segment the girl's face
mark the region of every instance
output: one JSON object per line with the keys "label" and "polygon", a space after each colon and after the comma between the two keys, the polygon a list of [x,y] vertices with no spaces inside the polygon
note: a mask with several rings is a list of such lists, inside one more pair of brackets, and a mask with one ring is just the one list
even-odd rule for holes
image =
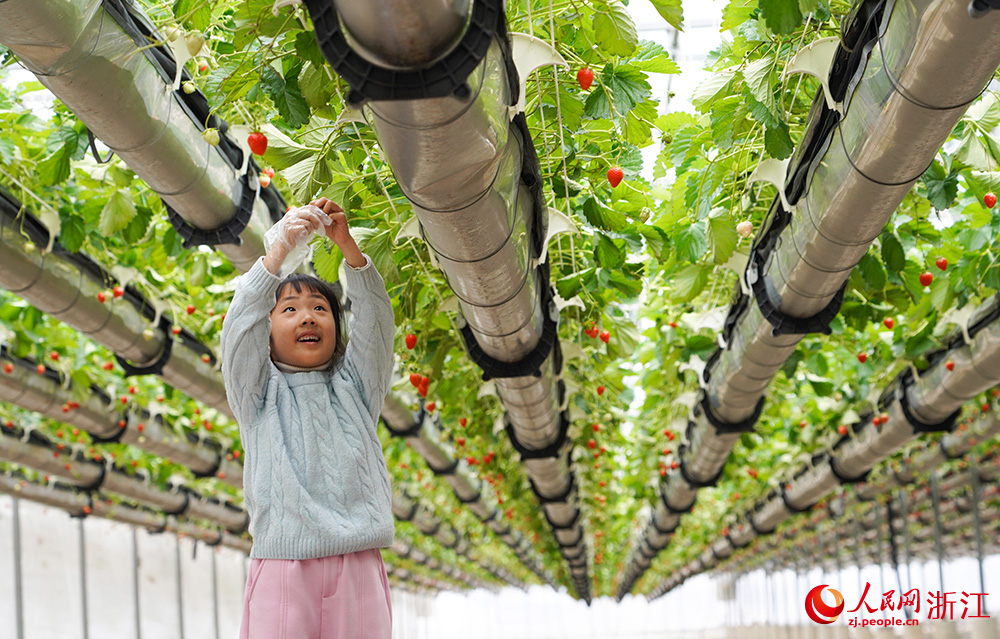
{"label": "girl's face", "polygon": [[324,364],[332,358],[337,344],[336,322],[327,298],[316,291],[304,286],[298,293],[292,285],[286,285],[277,303],[270,313],[271,324],[270,345],[272,358],[283,363],[300,367],[316,367]]}

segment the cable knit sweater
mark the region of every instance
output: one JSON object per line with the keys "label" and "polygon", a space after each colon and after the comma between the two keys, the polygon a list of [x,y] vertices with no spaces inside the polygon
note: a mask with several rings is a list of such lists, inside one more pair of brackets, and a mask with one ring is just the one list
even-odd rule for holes
{"label": "cable knit sweater", "polygon": [[310,559],[391,546],[394,536],[389,477],[376,430],[379,415],[391,381],[394,316],[384,283],[367,255],[364,268],[346,268],[345,283],[352,310],[348,345],[341,364],[330,370],[289,373],[281,372],[270,359],[270,315],[281,280],[266,270],[261,260],[237,280],[234,296],[223,324],[221,339],[222,370],[229,403],[239,424],[244,450],[244,492],[253,543],[251,558]]}

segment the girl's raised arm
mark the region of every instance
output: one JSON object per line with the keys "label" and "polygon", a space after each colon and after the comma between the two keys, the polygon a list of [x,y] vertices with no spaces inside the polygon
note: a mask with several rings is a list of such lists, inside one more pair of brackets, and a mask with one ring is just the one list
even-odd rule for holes
{"label": "girl's raised arm", "polygon": [[326,230],[327,237],[340,248],[347,264],[345,279],[347,293],[351,303],[351,318],[349,322],[349,338],[342,369],[356,382],[364,397],[365,404],[376,423],[390,386],[393,366],[393,341],[395,330],[393,310],[383,279],[368,257],[362,253],[348,230],[346,217],[341,207],[324,198],[311,203],[319,207],[333,220]]}
{"label": "girl's raised arm", "polygon": [[221,335],[221,349],[222,371],[229,403],[238,421],[247,423],[262,408],[271,366],[270,355],[270,324],[269,315],[274,305],[275,292],[281,280],[264,266],[266,258],[260,258],[248,272],[238,278],[233,299],[224,319]]}

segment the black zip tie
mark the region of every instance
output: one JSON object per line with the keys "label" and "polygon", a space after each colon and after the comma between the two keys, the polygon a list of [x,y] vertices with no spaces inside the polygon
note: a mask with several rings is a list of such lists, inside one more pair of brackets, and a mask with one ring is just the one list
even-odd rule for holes
{"label": "black zip tie", "polygon": [[212,541],[203,540],[202,543],[209,547],[214,547],[220,545],[223,540],[224,534],[221,530],[218,531],[216,539]]}
{"label": "black zip tie", "polygon": [[542,449],[535,450],[524,447],[517,439],[516,435],[510,420],[505,417],[505,429],[512,445],[519,454],[522,460],[526,460],[550,458],[557,458],[562,456],[564,444],[568,441],[567,436],[569,425],[569,420],[567,412],[560,413],[559,433],[555,441],[548,446]]}
{"label": "black zip tie", "polygon": [[106,465],[88,460],[82,460],[85,461],[91,461],[92,464],[98,467],[99,471],[98,477],[89,485],[79,487],[82,489],[89,492],[96,492],[102,485],[106,478]]}
{"label": "black zip tie", "polygon": [[871,470],[870,468],[857,477],[852,478],[845,475],[837,469],[837,459],[832,457],[829,463],[832,474],[834,475],[841,485],[846,485],[857,484],[866,482]]}
{"label": "black zip tie", "polygon": [[849,280],[846,280],[827,305],[817,313],[807,318],[798,318],[790,316],[781,311],[781,299],[770,277],[764,271],[765,257],[755,246],[752,250],[746,272],[746,279],[752,289],[754,298],[762,315],[772,326],[772,336],[808,334],[813,333],[831,334],[830,324],[839,312]]}
{"label": "black zip tie", "polygon": [[[481,492],[479,491],[472,497],[467,499],[462,497],[458,492],[453,489],[454,495],[458,501],[464,504],[477,503],[481,498]],[[491,518],[493,515],[490,515]],[[456,463],[457,466],[457,460]]]}
{"label": "black zip tie", "polygon": [[656,531],[662,535],[673,535],[674,532],[679,525],[675,525],[673,529],[667,530],[660,528],[658,524],[655,516],[652,516],[650,520],[650,524]]}
{"label": "black zip tie", "polygon": [[249,179],[253,171],[249,171],[240,177],[237,183],[237,188],[241,191],[234,216],[227,222],[221,226],[214,229],[200,229],[191,225],[164,201],[170,223],[175,230],[183,239],[183,248],[188,249],[197,245],[205,245],[213,247],[223,244],[233,244],[240,247],[243,242],[241,235],[246,228],[253,214],[253,206],[257,196],[256,189],[251,187]]}
{"label": "black zip tie", "polygon": [[454,459],[450,465],[440,469],[436,468],[428,462],[428,466],[435,476],[448,476],[454,474],[459,464],[459,459]]}
{"label": "black zip tie", "polygon": [[[881,45],[880,37],[878,47],[882,61],[886,76],[897,93],[909,102],[918,107],[929,110],[936,111],[949,111],[966,107],[977,99],[985,92],[989,85],[989,81],[978,93],[968,100],[951,106],[943,107],[934,106],[923,102],[909,94],[906,89],[902,87],[901,83],[890,73],[888,65],[885,60],[884,49]],[[982,2],[984,0],[974,0],[970,5],[970,10],[976,1]]]}
{"label": "black zip tie", "polygon": [[[691,504],[684,508],[679,509],[670,505],[665,494],[665,490],[669,484],[667,483],[661,483],[660,494],[660,499],[669,512],[677,514],[686,514],[692,511],[697,501],[697,497],[693,499]],[[684,465],[683,458],[681,458],[679,463],[682,478],[686,481],[688,480],[684,475]],[[683,452],[684,447],[682,444],[681,448],[681,452]],[[721,474],[716,476],[716,480]]]}
{"label": "black zip tie", "polygon": [[906,367],[899,375],[900,383],[898,387],[899,404],[906,419],[913,429],[914,434],[941,432],[950,432],[961,413],[961,408],[957,409],[942,421],[936,424],[929,424],[916,417],[912,411],[908,395],[908,389],[914,384],[912,369]]}
{"label": "black zip tie", "polygon": [[86,131],[89,139],[89,144],[93,157],[98,164],[106,164],[114,157],[115,153],[113,149],[109,150],[107,157],[102,159],[96,146],[96,139],[91,130],[87,127]]}
{"label": "black zip tie", "polygon": [[[494,378],[541,377],[541,369],[558,342],[558,318],[553,318],[552,305],[553,293],[548,283],[548,271],[547,264],[538,267],[540,289],[542,294],[541,309],[543,324],[542,334],[534,349],[517,362],[506,362],[493,358],[484,351],[475,338],[475,333],[466,320],[460,331],[470,358],[476,364],[483,370],[482,378],[484,382]],[[529,272],[529,277],[534,275]]]}
{"label": "black zip tie", "polygon": [[529,476],[529,482],[531,489],[542,505],[560,503],[568,503],[568,499],[575,487],[575,482],[571,473],[570,480],[565,490],[560,494],[550,497],[544,495],[539,491],[535,482]]}
{"label": "black zip tie", "polygon": [[206,471],[198,471],[190,469],[193,475],[197,478],[215,477],[220,470],[224,457],[221,444],[217,440],[211,439],[203,439],[199,440],[198,436],[191,432],[186,433],[190,442],[194,444],[200,441],[202,446],[207,446],[217,456],[211,468]]}
{"label": "black zip tie", "polygon": [[793,513],[802,513],[809,512],[812,508],[813,504],[805,507],[796,507],[791,503],[784,485],[779,488],[779,493],[785,508]]}
{"label": "black zip tie", "polygon": [[[352,88],[346,95],[346,103],[355,109],[368,101],[405,100],[451,96],[466,100],[472,93],[466,79],[485,56],[495,35],[504,31],[503,1],[489,0],[473,3],[470,19],[462,38],[444,58],[429,68],[403,71],[391,69],[372,63],[352,49],[341,26],[335,1],[306,0],[305,4],[310,14],[320,49],[330,65]],[[513,100],[517,100],[515,88]],[[516,74],[512,81],[516,83]]]}
{"label": "black zip tie", "polygon": [[153,374],[154,375],[161,375],[164,367],[171,357],[172,348],[174,339],[171,333],[171,324],[165,315],[161,315],[158,327],[164,335],[164,346],[159,355],[152,363],[144,366],[140,366],[132,364],[119,354],[115,353],[115,358],[119,365],[123,368],[125,377]]}

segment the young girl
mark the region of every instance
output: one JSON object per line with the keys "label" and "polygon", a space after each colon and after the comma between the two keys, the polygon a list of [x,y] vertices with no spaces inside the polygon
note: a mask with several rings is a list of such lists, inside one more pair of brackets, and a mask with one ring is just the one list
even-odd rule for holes
{"label": "young girl", "polygon": [[[343,209],[323,197],[307,207],[290,210],[274,228],[278,238],[249,272],[239,277],[221,334],[222,369],[229,403],[237,419],[245,452],[244,492],[253,540],[240,639],[390,639],[391,605],[385,569],[378,548],[391,546],[394,537],[389,478],[375,428],[390,384],[394,327],[393,311],[382,278],[351,237]],[[277,275],[287,254],[321,229],[341,249],[346,263],[345,286],[351,305],[350,339],[345,348],[339,303],[330,285],[315,277],[293,274],[281,280]]]}

